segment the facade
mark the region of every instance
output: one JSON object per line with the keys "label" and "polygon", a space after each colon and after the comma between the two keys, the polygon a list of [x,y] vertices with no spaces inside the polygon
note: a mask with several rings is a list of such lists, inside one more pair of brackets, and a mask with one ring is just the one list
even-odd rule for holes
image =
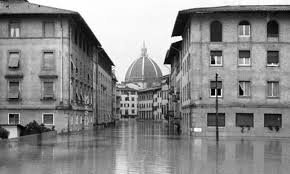
{"label": "facade", "polygon": [[137,116],[137,112],[138,96],[138,92],[136,89],[130,88],[125,85],[117,85],[117,93],[119,93],[120,97],[120,112],[121,118],[136,118]]}
{"label": "facade", "polygon": [[116,79],[114,79],[114,75],[112,71],[112,66],[113,64],[106,53],[102,48],[99,52],[98,67],[98,82],[97,89],[98,96],[97,94],[98,99],[97,104],[98,111],[96,119],[96,124],[101,125],[106,125],[114,121],[113,118],[113,107],[114,97],[113,84],[115,83]]}
{"label": "facade", "polygon": [[[172,36],[182,36],[181,46],[179,50],[179,62],[181,66],[180,75],[181,83],[180,88],[181,114],[182,120],[190,120],[186,130],[199,130],[194,134],[205,136],[211,136],[215,135],[215,100],[217,94],[219,105],[218,125],[221,136],[266,136],[289,137],[290,129],[290,124],[289,113],[290,109],[289,90],[290,84],[288,79],[290,72],[290,63],[287,57],[290,46],[290,36],[287,28],[290,27],[288,20],[290,13],[290,6],[232,6],[192,9],[181,11],[178,14],[173,31]],[[175,60],[175,56],[168,54],[165,61],[176,67]],[[171,76],[178,76],[173,68]],[[216,74],[218,74],[218,79],[216,83],[215,79]],[[169,52],[177,49],[171,47]]]}
{"label": "facade", "polygon": [[138,91],[138,99],[139,97],[138,104],[138,119],[143,120],[155,120],[160,121],[165,119],[168,113],[168,109],[169,105],[168,100],[168,75],[160,78],[160,82],[158,85],[151,88],[143,89]]}
{"label": "facade", "polygon": [[142,49],[141,52],[141,56],[132,63],[126,72],[125,81],[126,84],[132,83],[138,85],[142,89],[149,88],[159,81],[159,79],[162,75],[162,73],[158,65],[150,58],[149,57],[147,53],[147,49],[144,44]]}
{"label": "facade", "polygon": [[34,120],[44,124],[48,127],[54,127],[59,132],[71,131],[88,128],[95,122],[97,114],[97,94],[96,96],[98,78],[97,74],[103,67],[102,62],[107,62],[107,70],[113,63],[103,50],[99,51],[101,45],[84,20],[77,12],[38,5],[30,3],[25,0],[9,0],[0,2],[1,7],[0,12],[1,17],[0,22],[0,41],[1,45],[0,74],[0,124],[18,124],[25,125]]}

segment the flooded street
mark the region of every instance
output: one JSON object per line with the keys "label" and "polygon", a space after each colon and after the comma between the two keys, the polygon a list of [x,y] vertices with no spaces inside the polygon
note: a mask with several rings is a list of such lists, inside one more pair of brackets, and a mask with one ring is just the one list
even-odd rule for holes
{"label": "flooded street", "polygon": [[0,174],[29,174],[33,173],[42,174],[76,174],[81,173],[85,174],[89,173],[112,174],[141,174],[146,173],[150,174],[157,173],[163,174],[172,173],[184,174],[191,173],[195,173],[212,174],[216,173],[225,174],[268,174],[289,173],[290,169],[290,139],[247,139],[233,138],[221,139],[217,146],[214,138],[196,138],[185,136],[179,136],[174,134],[168,135],[166,124],[160,123],[142,122],[131,121],[122,121],[117,124],[115,128],[108,128],[96,131],[89,131],[68,136],[59,136],[56,138],[35,143],[7,144],[1,144],[0,148]]}

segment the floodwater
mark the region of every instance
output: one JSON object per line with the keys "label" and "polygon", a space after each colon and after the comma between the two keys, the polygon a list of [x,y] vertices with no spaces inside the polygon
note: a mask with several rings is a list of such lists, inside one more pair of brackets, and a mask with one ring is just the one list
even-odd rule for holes
{"label": "floodwater", "polygon": [[102,130],[94,131],[93,130],[68,136],[58,136],[52,139],[35,142],[0,144],[0,174],[75,174],[91,174],[95,173],[102,174],[167,174],[171,173],[182,174],[281,174],[290,174],[290,139],[261,139],[222,138],[217,145],[214,138],[196,138],[183,135],[181,136],[167,131],[166,124],[162,123],[144,122],[137,122],[133,120],[120,121],[114,128],[107,128]]}

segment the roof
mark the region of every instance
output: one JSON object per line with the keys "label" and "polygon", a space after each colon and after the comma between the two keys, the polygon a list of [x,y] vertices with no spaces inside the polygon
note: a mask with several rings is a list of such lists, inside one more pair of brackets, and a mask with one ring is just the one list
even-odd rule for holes
{"label": "roof", "polygon": [[[72,16],[73,19],[80,22],[80,26],[84,26],[88,31],[93,38],[95,42],[96,46],[101,47],[100,43],[88,25],[79,13],[75,11],[68,10],[57,8],[45,6],[28,2],[27,0],[0,0],[0,15],[32,15],[30,14],[37,15],[67,15]],[[102,52],[103,56],[108,59],[112,66],[114,64],[104,49]]]}
{"label": "roof", "polygon": [[239,5],[237,6],[222,6],[214,7],[196,8],[188,9],[179,11],[175,21],[174,30],[173,28],[172,36],[181,36],[182,33],[190,14],[203,14],[216,13],[235,12],[239,12],[243,13],[248,12],[290,12],[290,5]]}
{"label": "roof", "polygon": [[128,87],[129,86],[121,87],[117,86],[117,90],[130,91],[138,91],[138,90]]}
{"label": "roof", "polygon": [[171,44],[169,50],[168,50],[166,55],[165,57],[164,64],[171,64],[172,62],[172,58],[177,55],[179,54],[179,50],[181,49],[182,40],[180,41],[178,41]]}
{"label": "roof", "polygon": [[145,45],[142,49],[142,53],[140,58],[137,59],[131,64],[126,73],[125,80],[127,82],[141,82],[146,81],[146,82],[158,80],[157,79],[162,76],[162,73],[159,66],[157,65],[155,61],[148,57],[147,52],[147,48],[146,50]]}
{"label": "roof", "polygon": [[160,90],[161,89],[161,85],[153,87],[150,88],[142,89],[137,92],[142,93],[153,91]]}
{"label": "roof", "polygon": [[25,0],[5,0],[7,1],[0,0],[0,13],[1,15],[6,14],[77,14],[77,12],[73,11],[67,10],[51,7],[41,5],[37,4],[31,3]]}

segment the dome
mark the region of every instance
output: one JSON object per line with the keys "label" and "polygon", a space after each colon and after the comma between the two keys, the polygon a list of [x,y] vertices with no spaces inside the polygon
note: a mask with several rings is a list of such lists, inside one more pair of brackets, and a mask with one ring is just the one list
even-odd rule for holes
{"label": "dome", "polygon": [[125,80],[125,82],[153,82],[160,78],[162,75],[162,73],[159,67],[152,59],[148,57],[147,52],[147,48],[146,50],[145,44],[143,44],[142,53],[141,52],[141,57],[135,60],[130,66],[126,73]]}

